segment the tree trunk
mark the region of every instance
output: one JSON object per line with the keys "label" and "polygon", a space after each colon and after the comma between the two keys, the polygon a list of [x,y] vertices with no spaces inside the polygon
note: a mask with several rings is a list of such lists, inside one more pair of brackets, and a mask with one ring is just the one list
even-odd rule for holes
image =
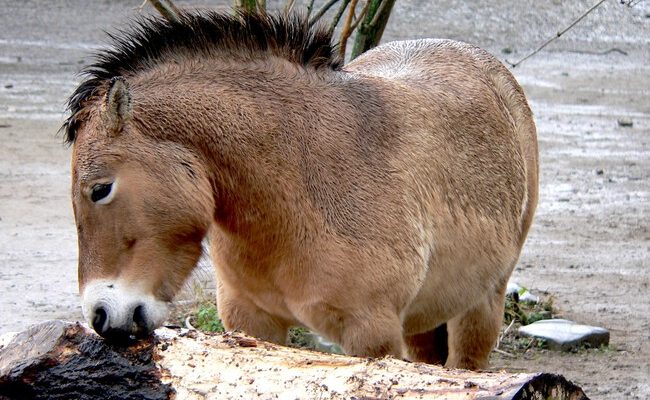
{"label": "tree trunk", "polygon": [[380,41],[392,10],[395,0],[367,0],[371,3],[362,23],[358,28],[350,59],[352,60],[366,51],[378,45]]}
{"label": "tree trunk", "polygon": [[257,4],[256,0],[235,0],[235,7],[237,7],[242,9],[248,12],[253,13],[257,11]]}
{"label": "tree trunk", "polygon": [[169,21],[178,23],[179,21],[180,10],[175,6],[171,0],[149,0],[149,1],[163,17]]}
{"label": "tree trunk", "polygon": [[408,399],[451,398],[474,399],[482,398],[499,399],[587,399],[581,389],[556,374],[538,374],[480,373],[462,370],[450,370],[435,366],[387,358],[369,359],[327,354],[275,345],[237,333],[209,335],[189,330],[158,329],[153,338],[130,345],[110,345],[82,325],[58,321],[49,321],[32,327],[8,340],[0,341],[0,399],[67,399],[72,398],[95,399],[225,399],[233,398],[328,399],[374,399],[403,398]]}

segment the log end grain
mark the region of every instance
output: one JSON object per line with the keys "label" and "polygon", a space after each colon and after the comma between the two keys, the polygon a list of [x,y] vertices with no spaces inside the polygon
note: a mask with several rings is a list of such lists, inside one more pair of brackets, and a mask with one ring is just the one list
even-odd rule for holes
{"label": "log end grain", "polygon": [[73,398],[86,399],[143,399],[160,400],[169,398],[174,391],[170,386],[161,382],[160,373],[153,359],[154,339],[139,342],[132,346],[123,346],[107,343],[101,338],[78,323],[71,323],[60,321],[46,321],[18,334],[0,350],[0,398],[21,399],[69,399]]}

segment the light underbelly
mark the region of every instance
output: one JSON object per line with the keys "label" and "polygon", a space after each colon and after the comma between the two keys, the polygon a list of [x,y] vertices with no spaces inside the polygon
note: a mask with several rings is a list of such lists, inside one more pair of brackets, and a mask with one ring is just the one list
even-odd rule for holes
{"label": "light underbelly", "polygon": [[455,317],[462,314],[474,306],[484,301],[495,292],[500,285],[506,282],[515,259],[511,256],[511,252],[503,248],[501,252],[489,252],[476,246],[472,248],[458,248],[453,251],[440,251],[432,256],[426,276],[418,293],[403,314],[403,329],[406,334],[410,334],[426,332]]}

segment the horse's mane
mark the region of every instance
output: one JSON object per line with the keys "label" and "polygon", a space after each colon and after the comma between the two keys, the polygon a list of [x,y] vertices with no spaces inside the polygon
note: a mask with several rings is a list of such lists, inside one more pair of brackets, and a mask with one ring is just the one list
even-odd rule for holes
{"label": "horse's mane", "polygon": [[245,13],[225,14],[211,11],[197,13],[183,13],[177,23],[154,17],[137,19],[130,27],[115,34],[108,34],[113,43],[109,48],[100,51],[95,55],[96,61],[82,70],[80,74],[86,78],[68,99],[67,106],[70,116],[62,126],[67,144],[74,143],[79,122],[77,117],[84,105],[84,101],[90,98],[103,83],[114,77],[128,75],[147,69],[180,52],[204,57],[221,52],[242,55],[251,59],[265,53],[284,58],[299,65],[316,69],[339,69],[342,63],[331,40],[331,34],[321,26],[309,26],[307,19],[297,14],[288,15],[254,14]]}

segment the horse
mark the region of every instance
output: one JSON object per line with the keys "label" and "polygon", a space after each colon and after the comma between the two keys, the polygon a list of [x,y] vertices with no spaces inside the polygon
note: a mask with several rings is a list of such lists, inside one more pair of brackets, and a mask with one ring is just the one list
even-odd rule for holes
{"label": "horse", "polygon": [[509,71],[485,50],[456,41],[425,39],[384,43],[344,66],[327,30],[295,14],[184,12],[177,22],[142,16],[124,30],[111,34],[112,45],[96,52],[96,61],[83,69],[84,79],[68,100],[69,116],[62,128],[71,147],[71,192],[78,237],[78,279],[84,317],[98,334],[109,339],[145,337],[164,322],[173,299],[196,265],[206,242],[216,272],[218,311],[226,330],[239,330],[270,342],[285,344],[289,327],[304,326],[341,345],[346,354],[368,357],[392,356],[457,368],[484,369],[502,324],[506,286],[531,225],[538,198],[538,151],[534,120],[523,91]]}

